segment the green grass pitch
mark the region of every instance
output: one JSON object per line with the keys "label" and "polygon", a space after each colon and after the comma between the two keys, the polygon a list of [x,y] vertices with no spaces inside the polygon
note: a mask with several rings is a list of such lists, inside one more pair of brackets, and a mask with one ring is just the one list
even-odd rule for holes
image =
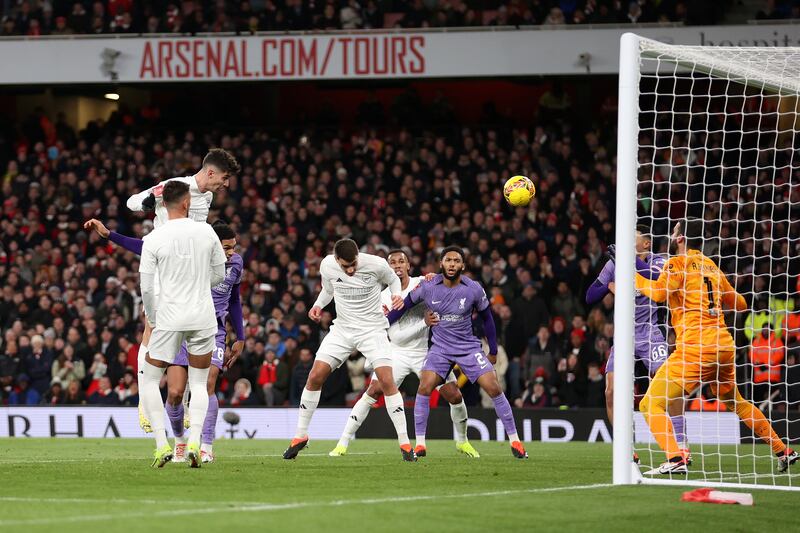
{"label": "green grass pitch", "polygon": [[[754,490],[755,506],[747,507],[679,502],[685,487],[611,486],[611,445],[574,443],[528,443],[529,461],[513,460],[507,443],[474,442],[482,456],[478,461],[459,455],[450,441],[429,441],[429,456],[415,464],[403,463],[395,442],[386,440],[354,440],[347,457],[331,458],[326,455],[335,442],[314,440],[295,462],[280,459],[286,441],[219,441],[215,446],[217,462],[194,471],[183,464],[170,464],[160,470],[150,468],[148,458],[153,448],[150,440],[0,439],[0,528],[1,532],[75,531],[166,532],[192,531],[323,531],[327,532],[394,531],[402,532],[449,531],[673,531],[790,531],[798,527],[796,492]],[[768,459],[759,468],[770,469]]]}

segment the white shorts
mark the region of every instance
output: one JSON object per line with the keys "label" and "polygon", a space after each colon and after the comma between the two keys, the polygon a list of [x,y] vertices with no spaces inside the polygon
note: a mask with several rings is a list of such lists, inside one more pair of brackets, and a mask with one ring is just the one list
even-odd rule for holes
{"label": "white shorts", "polygon": [[185,342],[189,353],[193,355],[203,355],[214,351],[216,347],[215,337],[218,329],[216,325],[208,329],[191,331],[171,331],[155,328],[152,333],[148,347],[148,352],[151,358],[172,364],[181,349],[181,345]]}
{"label": "white shorts", "polygon": [[[415,374],[419,379],[427,352],[401,352],[394,350],[392,353],[392,369],[395,382],[398,387],[402,384],[405,378],[411,374]],[[455,382],[457,381],[452,371],[447,375],[446,383]],[[373,372],[372,379],[376,379],[376,376]]]}
{"label": "white shorts", "polygon": [[391,355],[391,346],[389,342],[387,330],[381,329],[366,331],[360,331],[347,328],[340,328],[333,324],[328,334],[324,338],[317,351],[316,360],[328,363],[334,371],[345,362],[353,352],[358,351],[366,358],[366,367],[375,368],[392,365]]}

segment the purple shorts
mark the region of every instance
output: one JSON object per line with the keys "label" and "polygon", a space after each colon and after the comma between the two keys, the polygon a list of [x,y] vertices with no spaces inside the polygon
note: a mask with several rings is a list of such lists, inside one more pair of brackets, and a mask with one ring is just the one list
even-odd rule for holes
{"label": "purple shorts", "polygon": [[[647,342],[639,342],[634,345],[634,356],[641,361],[647,369],[650,376],[653,376],[666,360],[669,354],[667,345],[663,337],[654,335],[651,341]],[[614,372],[614,347],[612,347],[606,366],[606,373]]]}
{"label": "purple shorts", "polygon": [[484,353],[480,351],[473,354],[461,355],[455,355],[445,354],[435,351],[429,351],[423,365],[422,370],[428,370],[434,372],[446,381],[448,375],[456,364],[471,382],[475,383],[481,376],[494,370],[493,366]]}
{"label": "purple shorts", "polygon": [[[223,366],[226,344],[225,346],[226,333],[223,329],[216,334],[216,348],[212,351],[211,364],[218,368],[221,372]],[[188,352],[185,344],[183,344],[172,365],[179,366],[188,367]]]}

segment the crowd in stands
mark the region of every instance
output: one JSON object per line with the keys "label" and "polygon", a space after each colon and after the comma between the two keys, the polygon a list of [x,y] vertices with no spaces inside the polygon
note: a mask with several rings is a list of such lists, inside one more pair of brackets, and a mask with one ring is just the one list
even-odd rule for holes
{"label": "crowd in stands", "polygon": [[539,0],[322,0],[245,0],[240,2],[210,1],[182,1],[134,2],[130,0],[86,1],[3,0],[0,4],[2,22],[0,36],[20,35],[127,34],[230,32],[246,34],[262,31],[345,30],[390,28],[459,27],[490,25],[504,26],[670,22],[683,22],[689,24],[712,24],[719,20],[727,2],[719,0]]}
{"label": "crowd in stands", "polygon": [[[614,241],[615,167],[615,113],[600,113],[590,122],[573,115],[568,93],[557,87],[542,96],[537,116],[524,127],[487,125],[435,130],[422,125],[404,128],[396,118],[414,118],[401,102],[386,110],[376,100],[365,102],[361,116],[395,117],[378,130],[367,124],[351,131],[307,129],[240,131],[231,123],[226,131],[162,128],[138,111],[122,111],[77,133],[60,116],[54,121],[40,110],[20,126],[11,153],[0,151],[0,196],[3,200],[0,216],[0,403],[136,405],[136,356],[143,329],[137,271],[138,257],[81,228],[83,221],[96,217],[121,234],[143,236],[153,228],[149,217],[126,210],[126,197],[164,178],[194,174],[209,146],[230,149],[244,169],[214,200],[209,220],[224,219],[235,227],[245,267],[241,288],[246,339],[243,355],[217,385],[223,405],[296,405],[320,341],[329,330],[335,307],[327,308],[319,325],[306,316],[319,288],[319,264],[335,240],[347,236],[361,244],[365,252],[383,255],[396,246],[407,251],[416,275],[437,270],[437,252],[448,243],[466,247],[469,273],[485,286],[493,308],[501,347],[497,368],[510,399],[521,407],[603,407],[604,369],[613,340],[613,294],[589,307],[583,297],[606,260],[606,246]],[[763,330],[779,335],[785,349],[779,353],[794,365],[800,343],[795,263],[773,261],[773,257],[800,256],[786,238],[776,240],[777,250],[754,254],[754,243],[765,246],[762,234],[743,233],[722,243],[723,266],[743,293],[756,295],[753,314],[736,316],[740,368],[748,372],[749,344]],[[362,393],[368,378],[361,355],[355,354],[323,388],[322,405],[344,405]],[[790,206],[800,205],[799,188],[781,188],[776,180],[775,198],[773,235],[798,235],[800,216],[791,215]],[[502,182],[516,173],[533,177],[538,193],[530,207],[511,210],[502,199]],[[704,201],[663,203],[672,190],[685,199],[692,196],[678,186],[654,189],[651,211],[655,221],[690,213]],[[752,222],[757,198],[743,196],[738,215]],[[799,383],[796,366],[781,366],[779,379]],[[463,388],[469,405],[482,402],[476,387]],[[783,266],[782,287],[769,280]],[[654,249],[664,253],[668,242],[658,238]],[[709,186],[706,199],[711,202],[720,192]],[[760,175],[761,192],[770,186],[766,175]],[[653,225],[662,237],[670,230]],[[413,384],[403,391],[413,397]]]}
{"label": "crowd in stands", "polygon": [[755,20],[769,20],[792,19],[800,19],[800,3],[796,0],[764,0],[763,6],[755,15]]}

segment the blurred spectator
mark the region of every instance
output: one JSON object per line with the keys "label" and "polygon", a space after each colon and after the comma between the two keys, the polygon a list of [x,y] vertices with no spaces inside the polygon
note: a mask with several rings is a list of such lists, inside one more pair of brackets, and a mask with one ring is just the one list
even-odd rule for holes
{"label": "blurred spectator", "polygon": [[38,405],[40,402],[41,396],[37,390],[31,386],[30,379],[26,374],[20,374],[17,379],[17,385],[12,390],[8,396],[8,405]]}
{"label": "blurred spectator", "polygon": [[527,379],[540,367],[544,369],[549,376],[554,373],[557,361],[564,355],[551,337],[550,331],[547,326],[541,325],[535,337],[532,338],[528,348],[528,354],[525,359],[525,375]]}
{"label": "blurred spectator", "polygon": [[86,402],[85,396],[81,387],[80,382],[76,380],[69,381],[65,395],[64,404],[69,405],[78,405],[85,404]]}
{"label": "blurred spectator", "polygon": [[49,390],[45,395],[44,399],[44,403],[48,405],[59,405],[64,403],[66,395],[63,389],[62,381],[58,379],[54,379]]}
{"label": "blurred spectator", "polygon": [[753,338],[750,351],[750,359],[753,366],[753,400],[759,402],[766,399],[771,390],[771,386],[779,384],[782,379],[781,370],[785,355],[785,345],[768,326],[763,328],[760,335]]}
{"label": "blurred spectator", "polygon": [[289,386],[289,372],[288,365],[284,360],[276,359],[276,353],[271,349],[266,351],[265,358],[259,371],[258,384],[262,389],[265,400],[267,406],[281,406],[287,398]]}
{"label": "blurred spectator", "polygon": [[585,407],[596,408],[605,408],[605,380],[604,376],[600,371],[600,365],[595,361],[591,361],[587,367],[587,381]]}
{"label": "blurred spectator", "polygon": [[229,405],[233,407],[242,406],[252,406],[261,404],[256,395],[253,394],[253,390],[249,380],[240,377],[235,383],[234,388],[234,392],[230,400]]}
{"label": "blurred spectator", "polygon": [[86,374],[84,363],[80,360],[75,360],[74,355],[74,349],[72,345],[68,344],[64,347],[63,351],[53,363],[51,373],[51,379],[54,380],[58,379],[61,383],[68,383],[73,380],[82,381]]}
{"label": "blurred spectator", "polygon": [[312,367],[314,357],[310,349],[301,349],[299,356],[299,360],[292,370],[289,392],[289,397],[290,405],[295,406],[299,406],[300,397],[304,388]]}
{"label": "blurred spectator", "polygon": [[106,376],[101,376],[98,381],[98,385],[95,391],[89,396],[88,401],[91,404],[112,406],[111,405],[120,405],[119,397],[112,388],[110,379]]}
{"label": "blurred spectator", "polygon": [[543,377],[537,377],[526,384],[526,388],[523,392],[521,397],[515,400],[515,406],[519,408],[542,408],[551,406],[551,400],[546,389],[545,381]]}
{"label": "blurred spectator", "polygon": [[49,388],[52,377],[52,371],[53,355],[51,351],[45,347],[44,340],[41,335],[34,335],[31,339],[31,346],[24,360],[25,371],[30,381],[30,386],[37,391],[42,396]]}

